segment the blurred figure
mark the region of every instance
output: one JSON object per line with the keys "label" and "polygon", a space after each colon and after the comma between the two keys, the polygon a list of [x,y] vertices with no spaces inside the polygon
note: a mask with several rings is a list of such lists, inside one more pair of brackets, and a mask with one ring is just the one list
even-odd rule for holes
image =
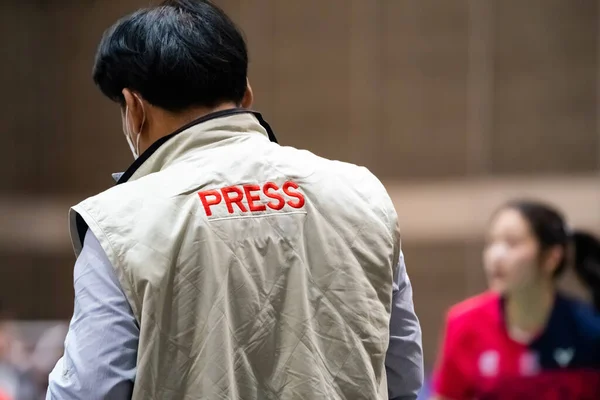
{"label": "blurred figure", "polygon": [[44,395],[38,395],[38,398],[44,398],[48,386],[48,377],[54,366],[64,352],[64,342],[67,332],[67,326],[61,323],[47,329],[43,333],[37,341],[30,357],[30,364],[29,368],[30,374],[34,379],[39,393],[43,393]]}
{"label": "blurred figure", "polygon": [[0,400],[6,399],[15,400],[39,400],[41,394],[37,389],[32,377],[27,370],[27,358],[25,348],[25,344],[16,339],[13,324],[6,319],[6,314],[0,316]]}
{"label": "blurred figure", "polygon": [[[435,399],[454,400],[481,399],[512,400],[516,399],[541,400],[596,400],[600,398],[600,318],[592,307],[557,293],[555,280],[567,266],[570,253],[575,252],[576,268],[585,279],[598,274],[599,249],[598,241],[588,234],[570,232],[559,212],[544,204],[530,201],[516,201],[508,204],[495,213],[490,224],[484,256],[484,266],[491,291],[470,299],[451,308],[448,315],[443,347],[434,376]],[[590,281],[594,290],[598,290],[597,281]]]}
{"label": "blurred figure", "polygon": [[16,369],[10,361],[11,337],[9,326],[4,317],[2,310],[0,308],[0,394],[5,397],[14,396],[18,391],[18,377]]}
{"label": "blurred figure", "polygon": [[283,399],[415,399],[422,382],[421,331],[412,304],[412,291],[401,252],[398,222],[394,206],[382,184],[367,169],[318,157],[309,152],[278,145],[270,128],[261,115],[250,110],[254,97],[247,78],[248,57],[243,35],[223,11],[206,1],[172,0],[124,17],[106,32],[99,46],[93,76],[102,93],[120,105],[125,137],[136,160],[120,178],[117,186],[72,208],[72,240],[79,255],[75,268],[75,308],[65,343],[65,353],[51,374],[47,399],[161,399]]}

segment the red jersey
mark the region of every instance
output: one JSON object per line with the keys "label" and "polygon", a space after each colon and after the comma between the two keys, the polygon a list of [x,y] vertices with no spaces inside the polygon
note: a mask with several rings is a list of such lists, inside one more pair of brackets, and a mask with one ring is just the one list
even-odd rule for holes
{"label": "red jersey", "polygon": [[528,345],[512,340],[505,327],[503,298],[495,294],[486,293],[465,301],[451,308],[448,314],[442,352],[434,376],[433,388],[437,395],[453,400],[600,400],[600,318],[588,305],[557,295],[546,329]]}

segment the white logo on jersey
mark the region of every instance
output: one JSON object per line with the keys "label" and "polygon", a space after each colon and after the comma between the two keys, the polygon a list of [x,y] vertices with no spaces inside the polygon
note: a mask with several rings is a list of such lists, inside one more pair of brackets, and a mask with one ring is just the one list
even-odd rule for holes
{"label": "white logo on jersey", "polygon": [[530,376],[537,375],[540,370],[539,359],[537,353],[531,352],[525,352],[521,357],[519,361],[519,368],[521,375],[526,376]]}
{"label": "white logo on jersey", "polygon": [[481,354],[479,358],[479,369],[482,376],[489,377],[495,376],[498,374],[499,364],[499,353],[493,350],[489,350]]}
{"label": "white logo on jersey", "polygon": [[571,361],[574,355],[575,351],[573,348],[558,348],[554,350],[554,358],[557,363],[562,367],[566,367]]}

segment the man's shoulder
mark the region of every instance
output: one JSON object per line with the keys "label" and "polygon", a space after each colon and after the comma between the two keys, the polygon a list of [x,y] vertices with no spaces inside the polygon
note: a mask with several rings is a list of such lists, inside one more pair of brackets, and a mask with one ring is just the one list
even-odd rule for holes
{"label": "man's shoulder", "polygon": [[309,170],[311,175],[318,174],[323,177],[328,176],[335,179],[344,181],[361,182],[368,183],[379,187],[379,189],[385,190],[378,178],[366,167],[355,164],[349,162],[331,159],[315,154],[307,150],[290,147],[277,147],[286,162],[295,167],[299,165],[303,166],[303,171]]}
{"label": "man's shoulder", "polygon": [[176,184],[172,176],[167,175],[167,173],[160,171],[134,180],[112,186],[100,192],[85,199],[79,204],[108,203],[113,207],[128,207],[127,203],[146,200],[162,193],[166,196],[170,196],[170,187]]}
{"label": "man's shoulder", "polygon": [[[94,195],[88,197],[80,202],[72,208],[87,208],[96,205],[102,205],[108,204],[112,207],[117,207],[127,206],[127,203],[133,198],[135,198],[136,191],[131,189],[130,185],[135,185],[135,182],[116,185]],[[124,201],[126,197],[128,201]]]}
{"label": "man's shoulder", "polygon": [[394,203],[383,183],[366,167],[346,162],[331,160],[324,160],[321,172],[325,178],[322,181],[332,188],[331,195],[343,197],[346,204],[352,204],[363,208],[362,218],[366,218],[368,214],[366,210],[371,210],[374,216],[383,221],[392,231],[396,229],[397,219],[397,215]]}
{"label": "man's shoulder", "polygon": [[276,158],[280,164],[275,166],[277,170],[287,175],[300,177],[304,184],[319,195],[329,199],[330,195],[349,203],[357,203],[364,207],[372,205],[377,208],[384,208],[387,213],[395,211],[392,202],[386,189],[382,182],[366,167],[343,161],[329,159],[315,154],[309,151],[290,147],[277,147],[279,153]]}
{"label": "man's shoulder", "polygon": [[[347,162],[326,159],[322,159],[323,161],[320,172],[329,176],[331,181],[339,183],[339,185],[344,187],[348,191],[354,193],[361,198],[371,202],[372,200],[389,199],[389,195],[384,185],[367,167],[354,164]],[[392,206],[390,201],[388,206]]]}
{"label": "man's shoulder", "polygon": [[[173,216],[175,211],[172,207],[179,205],[167,199],[173,196],[164,179],[157,180],[157,174],[153,174],[134,181],[116,185],[85,199],[71,208],[71,219],[74,223],[82,241],[82,232],[91,225],[113,230],[123,226],[129,226],[142,221],[147,222],[150,217],[159,216],[165,220]],[[95,230],[95,234],[100,233]]]}

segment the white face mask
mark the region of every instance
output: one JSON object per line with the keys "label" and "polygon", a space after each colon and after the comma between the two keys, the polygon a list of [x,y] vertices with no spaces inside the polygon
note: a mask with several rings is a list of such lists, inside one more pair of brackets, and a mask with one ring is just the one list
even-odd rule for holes
{"label": "white face mask", "polygon": [[140,131],[136,133],[137,136],[135,142],[135,146],[132,137],[133,133],[129,123],[129,112],[128,107],[126,107],[125,118],[124,134],[125,136],[131,151],[136,160],[139,156],[139,142],[141,135],[141,131],[143,126],[145,122],[145,111],[143,108],[143,104],[136,94],[136,97],[142,105],[143,115],[143,119],[142,123],[140,127]]}

